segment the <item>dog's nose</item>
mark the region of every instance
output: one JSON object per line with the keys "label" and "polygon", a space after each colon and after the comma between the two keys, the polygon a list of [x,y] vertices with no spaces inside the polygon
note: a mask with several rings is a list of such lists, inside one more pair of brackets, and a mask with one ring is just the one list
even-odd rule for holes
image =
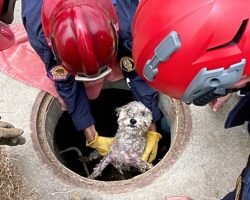
{"label": "dog's nose", "polygon": [[130,122],[132,125],[136,124],[137,121],[136,120],[132,118],[131,120],[130,118]]}

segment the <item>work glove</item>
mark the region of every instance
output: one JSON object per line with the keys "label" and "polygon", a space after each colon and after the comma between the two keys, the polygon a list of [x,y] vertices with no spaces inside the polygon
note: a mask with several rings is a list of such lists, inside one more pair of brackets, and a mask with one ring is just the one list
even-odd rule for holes
{"label": "work glove", "polygon": [[104,156],[109,152],[110,148],[110,147],[112,144],[114,140],[114,137],[107,137],[99,136],[97,132],[96,131],[95,140],[89,143],[87,141],[86,146],[93,148],[94,148],[103,156]]}
{"label": "work glove", "polygon": [[153,163],[151,162],[156,158],[158,147],[158,143],[159,141],[162,137],[160,133],[152,131],[147,131],[147,141],[145,150],[142,156],[142,160],[143,160],[149,163]]}
{"label": "work glove", "polygon": [[0,121],[0,145],[7,145],[12,146],[21,145],[25,143],[26,142],[25,138],[21,136],[23,134],[23,130],[16,128],[11,124],[7,122]]}

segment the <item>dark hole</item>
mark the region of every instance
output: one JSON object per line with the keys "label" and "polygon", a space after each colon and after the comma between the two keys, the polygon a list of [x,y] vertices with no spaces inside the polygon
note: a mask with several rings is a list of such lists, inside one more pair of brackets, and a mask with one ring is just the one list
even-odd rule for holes
{"label": "dark hole", "polygon": [[[86,141],[84,136],[82,132],[77,131],[74,126],[68,113],[64,111],[59,120],[55,130],[54,139],[55,152],[58,159],[61,163],[71,170],[78,174],[87,178],[87,174],[83,163],[79,157],[79,152],[76,152],[79,150],[83,157],[87,157],[94,149],[85,146]],[[95,125],[99,135],[106,136],[114,136],[118,127],[116,122],[117,118],[115,108],[122,106],[133,100],[131,92],[126,90],[110,89],[106,89],[101,91],[101,93],[97,99],[90,101],[93,116],[94,116],[96,123]],[[112,165],[106,166],[106,168],[98,179],[104,181],[125,180],[133,177],[140,174],[136,169],[131,169],[130,171],[120,174]],[[158,123],[158,131],[162,134],[163,138],[159,141],[158,152],[157,157],[153,163],[154,165],[158,163],[164,156],[168,150],[170,146],[170,133],[163,133],[161,123],[164,119],[163,117]],[[89,173],[92,173],[94,167],[99,163],[100,159],[86,163]],[[66,152],[60,154],[58,153],[63,151],[66,150]]]}

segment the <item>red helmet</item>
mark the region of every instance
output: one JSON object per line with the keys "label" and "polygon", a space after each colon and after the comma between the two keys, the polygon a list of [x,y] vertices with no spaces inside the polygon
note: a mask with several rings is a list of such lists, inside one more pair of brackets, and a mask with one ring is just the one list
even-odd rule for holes
{"label": "red helmet", "polygon": [[75,75],[75,74],[79,74],[82,76],[92,77],[102,73],[106,66],[112,63],[116,55],[117,47],[117,29],[117,18],[115,10],[111,1],[109,0],[84,0],[86,1],[78,0],[58,0],[57,4],[52,11],[46,9],[49,7],[45,5],[48,1],[44,1],[43,12],[43,23],[45,34],[50,42],[54,53],[60,63],[68,70]]}
{"label": "red helmet", "polygon": [[[10,47],[14,44],[15,40],[14,34],[13,33],[9,27],[9,26],[2,22],[1,20],[2,18],[5,19],[4,15],[5,13],[3,9],[4,9],[4,0],[0,0],[0,51],[4,50]],[[5,2],[6,4],[6,1]]]}
{"label": "red helmet", "polygon": [[15,38],[13,33],[9,27],[9,26],[4,23],[0,21],[0,51],[10,48],[14,43],[15,42]]}
{"label": "red helmet", "polygon": [[[142,0],[140,3],[134,18],[133,31],[133,54],[135,65],[139,75],[143,77],[152,87],[161,92],[178,99],[181,99],[187,103],[193,103],[197,105],[203,105],[215,97],[221,96],[225,95],[227,89],[241,78],[243,74],[250,74],[250,2],[247,0],[188,0],[167,0]],[[157,9],[157,13],[151,11]]]}

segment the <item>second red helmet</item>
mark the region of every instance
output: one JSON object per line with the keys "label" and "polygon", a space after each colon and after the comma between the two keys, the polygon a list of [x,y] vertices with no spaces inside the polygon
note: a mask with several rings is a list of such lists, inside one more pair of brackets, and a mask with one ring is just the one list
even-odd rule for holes
{"label": "second red helmet", "polygon": [[[157,0],[141,0],[134,19],[133,30],[133,55],[136,68],[139,75],[145,79],[152,87],[161,92],[189,103],[203,104],[212,99],[216,95],[220,96],[225,94],[225,90],[238,81],[239,81],[243,74],[250,74],[250,2],[247,0],[177,0]],[[157,10],[157,12],[152,12],[152,10]]]}
{"label": "second red helmet", "polygon": [[73,74],[88,77],[92,77],[102,73],[102,70],[113,61],[116,55],[118,38],[117,33],[118,30],[116,13],[112,3],[110,0],[105,0],[101,1],[97,0],[57,0],[57,3],[53,10],[49,10],[50,2],[45,0],[43,7],[43,25],[46,36],[58,61],[69,71]]}
{"label": "second red helmet", "polygon": [[4,23],[11,23],[13,20],[13,16],[14,10],[15,0],[9,1],[0,0],[0,51],[7,49],[13,45],[15,41],[15,39],[14,35],[9,26]]}

